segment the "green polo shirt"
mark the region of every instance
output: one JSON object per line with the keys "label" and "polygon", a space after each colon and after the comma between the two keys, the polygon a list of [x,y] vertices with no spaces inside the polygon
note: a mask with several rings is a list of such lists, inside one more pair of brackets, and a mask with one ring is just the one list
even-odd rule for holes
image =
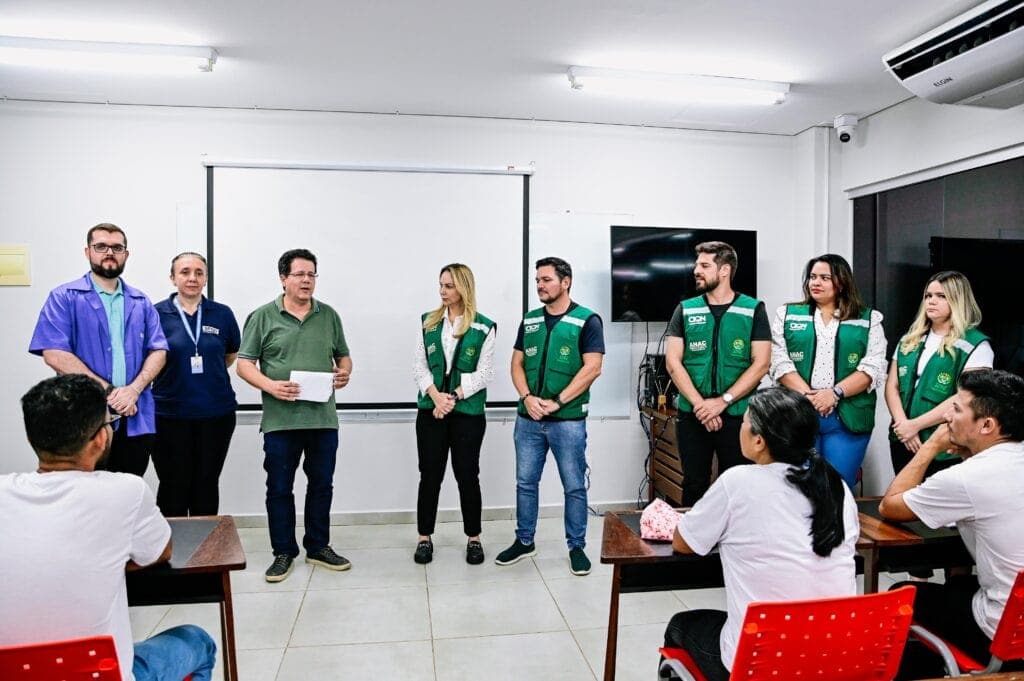
{"label": "green polo shirt", "polygon": [[[333,308],[314,299],[310,313],[301,321],[286,311],[283,306],[283,295],[271,302],[258,308],[249,315],[245,322],[238,354],[240,358],[258,361],[261,373],[274,380],[288,380],[292,370],[328,372],[333,370],[335,358],[349,355],[340,318]],[[262,396],[261,432],[310,429],[338,428],[338,421],[334,394],[327,402],[293,401],[282,401],[264,392]]]}

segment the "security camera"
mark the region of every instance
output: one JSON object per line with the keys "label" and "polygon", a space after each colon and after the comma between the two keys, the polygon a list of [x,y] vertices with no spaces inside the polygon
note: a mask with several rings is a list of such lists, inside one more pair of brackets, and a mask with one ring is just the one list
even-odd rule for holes
{"label": "security camera", "polygon": [[835,117],[834,122],[834,128],[838,138],[841,143],[846,143],[850,142],[854,135],[858,122],[858,116],[851,114],[843,114]]}

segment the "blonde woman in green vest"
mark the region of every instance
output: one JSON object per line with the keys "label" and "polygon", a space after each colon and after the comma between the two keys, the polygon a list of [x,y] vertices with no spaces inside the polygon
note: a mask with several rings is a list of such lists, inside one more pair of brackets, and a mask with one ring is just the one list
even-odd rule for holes
{"label": "blonde woman in green vest", "polygon": [[880,313],[867,307],[860,298],[849,263],[837,254],[825,254],[809,260],[803,272],[803,301],[780,306],[772,323],[772,362],[770,377],[784,386],[804,394],[819,414],[820,430],[816,450],[836,469],[851,489],[855,484],[874,425],[876,398],[884,383],[886,342]]}
{"label": "blonde woman in green vest", "polygon": [[466,561],[470,564],[481,564],[485,556],[480,539],[482,502],[479,481],[479,456],[486,425],[485,414],[486,386],[493,376],[493,358],[496,324],[476,310],[474,275],[467,265],[454,263],[442,267],[439,277],[440,306],[422,315],[414,363],[414,376],[419,390],[416,429],[420,477],[417,505],[418,544],[413,557],[416,563],[425,564],[431,562],[433,555],[432,535],[435,528],[440,488],[446,469],[450,450],[453,470],[458,485],[464,530],[467,537]]}
{"label": "blonde woman in green vest", "polygon": [[[885,391],[886,401],[893,419],[890,437],[890,450],[894,471],[897,475],[932,433],[937,425],[941,424],[956,392],[958,379],[962,371],[992,367],[994,354],[988,338],[978,329],[982,316],[967,278],[958,271],[943,271],[932,276],[928,281],[916,316],[908,332],[901,339],[892,357]],[[963,460],[953,454],[942,453],[928,467],[925,477]]]}

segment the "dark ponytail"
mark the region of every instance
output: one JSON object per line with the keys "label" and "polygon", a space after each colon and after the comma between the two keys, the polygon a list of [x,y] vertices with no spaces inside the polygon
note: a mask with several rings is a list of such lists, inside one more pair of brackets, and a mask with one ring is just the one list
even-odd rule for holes
{"label": "dark ponytail", "polygon": [[749,402],[747,413],[752,434],[760,436],[764,439],[772,459],[778,462],[792,464],[785,478],[802,492],[812,504],[811,529],[812,547],[815,554],[826,557],[845,540],[843,506],[845,494],[845,484],[837,471],[818,454],[814,447],[819,425],[818,414],[808,400],[802,395],[781,386],[754,393]]}

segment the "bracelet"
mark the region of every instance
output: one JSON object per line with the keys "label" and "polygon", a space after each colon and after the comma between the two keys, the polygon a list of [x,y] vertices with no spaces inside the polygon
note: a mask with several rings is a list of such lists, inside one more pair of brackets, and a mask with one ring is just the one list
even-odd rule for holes
{"label": "bracelet", "polygon": [[125,387],[127,387],[131,389],[135,392],[137,396],[141,396],[141,392],[132,385],[130,383],[125,385]]}
{"label": "bracelet", "polygon": [[520,398],[524,401],[528,398],[532,396],[532,393],[528,392]]}

